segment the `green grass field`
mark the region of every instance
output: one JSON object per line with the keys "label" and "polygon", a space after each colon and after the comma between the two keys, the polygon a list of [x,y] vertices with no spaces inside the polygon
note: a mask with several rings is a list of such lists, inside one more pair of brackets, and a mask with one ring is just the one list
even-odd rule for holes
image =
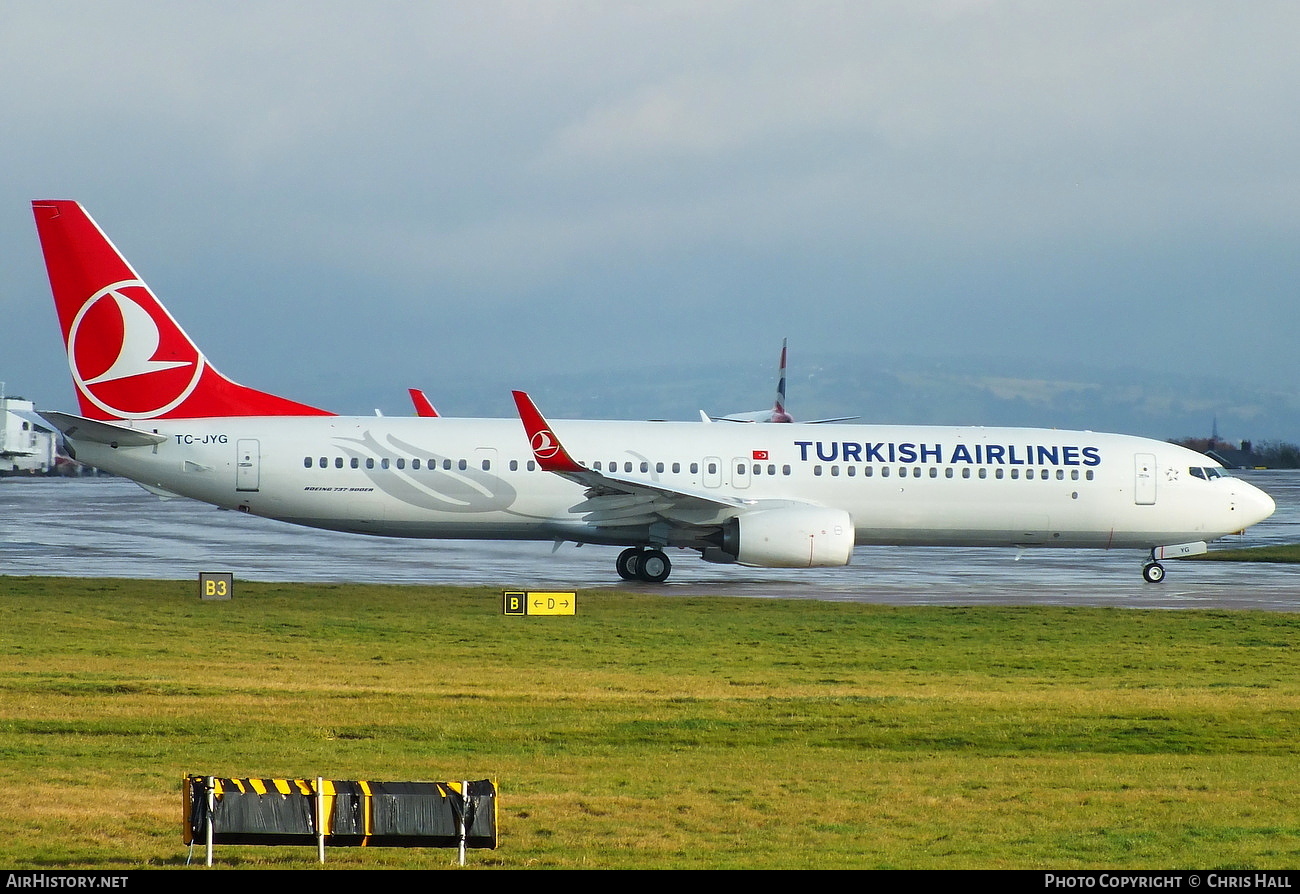
{"label": "green grass field", "polygon": [[1300,544],[1266,546],[1236,549],[1213,550],[1208,553],[1192,557],[1194,559],[1243,562],[1260,562],[1293,564],[1300,563]]}
{"label": "green grass field", "polygon": [[[505,617],[499,591],[421,587],[238,583],[233,602],[200,602],[196,582],[0,578],[3,663],[0,667],[0,864],[12,869],[181,867],[204,859],[183,846],[181,780],[187,774],[405,781],[493,778],[500,790],[500,848],[469,852],[468,868],[1288,868],[1300,864],[1300,614],[1040,607],[946,608],[581,592],[576,617]],[[454,850],[334,847],[324,868],[455,868]],[[217,846],[215,865],[227,868],[313,868],[315,849]]]}

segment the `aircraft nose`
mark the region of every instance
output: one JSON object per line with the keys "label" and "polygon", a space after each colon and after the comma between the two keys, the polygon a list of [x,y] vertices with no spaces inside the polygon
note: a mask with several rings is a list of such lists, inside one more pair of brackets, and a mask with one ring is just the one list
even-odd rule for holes
{"label": "aircraft nose", "polygon": [[1237,508],[1241,515],[1244,522],[1243,528],[1259,523],[1270,517],[1276,511],[1276,504],[1273,498],[1261,489],[1243,481],[1238,480],[1235,495]]}

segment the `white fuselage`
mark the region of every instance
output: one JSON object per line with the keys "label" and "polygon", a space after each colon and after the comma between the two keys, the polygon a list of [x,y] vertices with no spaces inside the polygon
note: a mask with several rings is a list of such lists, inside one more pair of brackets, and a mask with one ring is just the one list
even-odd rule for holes
{"label": "white fuselage", "polygon": [[[554,428],[575,461],[604,473],[689,493],[763,503],[789,501],[844,510],[852,519],[856,544],[887,544],[1146,548],[1219,538],[1258,522],[1273,512],[1272,498],[1242,480],[1214,474],[1212,460],[1176,445],[1131,436],[1041,429],[863,425],[761,425],[556,420]],[[592,525],[570,509],[584,501],[584,487],[538,468],[518,419],[351,417],[229,417],[135,422],[134,427],[167,436],[156,446],[119,447],[73,439],[79,460],[157,489],[286,522],[348,532],[419,538],[520,539],[632,544],[644,542],[644,530]]]}

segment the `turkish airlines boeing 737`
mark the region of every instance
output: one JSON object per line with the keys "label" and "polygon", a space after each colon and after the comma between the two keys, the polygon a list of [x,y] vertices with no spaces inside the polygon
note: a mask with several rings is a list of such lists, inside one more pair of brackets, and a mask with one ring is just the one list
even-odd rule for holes
{"label": "turkish airlines boeing 737", "polygon": [[1163,579],[1162,558],[1204,553],[1207,542],[1266,519],[1276,507],[1268,494],[1225,474],[1205,456],[1168,443],[1121,435],[1039,429],[860,425],[702,425],[697,422],[546,421],[526,393],[514,392],[519,418],[345,417],[236,384],[217,371],[78,203],[69,201],[35,201],[34,212],[81,413],[46,413],[79,461],[132,479],[159,495],[177,495],[286,522],[333,530],[395,537],[565,541],[623,546],[615,567],[623,579],[663,582],[670,573],[667,547],[695,550],[707,561],[767,567],[843,566],[857,543],[1149,550],[1143,576],[1150,582]]}

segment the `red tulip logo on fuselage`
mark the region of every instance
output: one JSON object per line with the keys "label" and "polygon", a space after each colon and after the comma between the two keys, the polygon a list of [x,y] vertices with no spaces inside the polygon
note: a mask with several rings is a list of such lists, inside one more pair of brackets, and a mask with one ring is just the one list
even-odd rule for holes
{"label": "red tulip logo on fuselage", "polygon": [[156,300],[142,281],[134,280],[110,284],[87,299],[70,325],[67,348],[72,375],[80,393],[101,410],[121,418],[149,418],[161,415],[180,405],[196,388],[205,365],[203,357]]}

